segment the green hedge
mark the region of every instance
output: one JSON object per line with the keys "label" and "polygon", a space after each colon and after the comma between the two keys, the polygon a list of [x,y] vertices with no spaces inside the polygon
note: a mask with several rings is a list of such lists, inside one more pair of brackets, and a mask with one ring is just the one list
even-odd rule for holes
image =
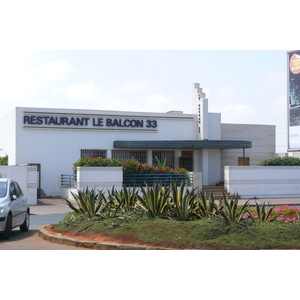
{"label": "green hedge", "polygon": [[0,165],[8,165],[8,155],[7,155],[3,157],[0,157]]}
{"label": "green hedge", "polygon": [[278,157],[276,158],[268,159],[261,162],[258,166],[300,166],[300,158],[292,157]]}
{"label": "green hedge", "polygon": [[95,158],[86,157],[81,159],[74,164],[74,172],[76,173],[78,167],[108,167],[119,166],[123,167],[124,174],[187,174],[188,172],[187,170],[182,168],[174,169],[168,167],[163,167],[151,165],[147,163],[141,163],[138,161],[133,159],[121,160],[106,158],[99,157]]}

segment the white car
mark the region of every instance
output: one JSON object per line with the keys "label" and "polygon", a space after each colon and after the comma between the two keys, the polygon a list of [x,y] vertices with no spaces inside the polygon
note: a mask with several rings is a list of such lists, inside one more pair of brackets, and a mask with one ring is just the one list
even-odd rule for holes
{"label": "white car", "polygon": [[10,237],[12,229],[19,226],[22,232],[28,231],[30,222],[30,211],[28,203],[26,197],[23,193],[18,183],[12,179],[4,178],[0,178],[0,237],[3,239],[7,239]]}

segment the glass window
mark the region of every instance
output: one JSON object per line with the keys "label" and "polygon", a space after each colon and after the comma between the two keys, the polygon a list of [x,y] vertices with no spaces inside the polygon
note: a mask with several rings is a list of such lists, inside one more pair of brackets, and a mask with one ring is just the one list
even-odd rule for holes
{"label": "glass window", "polygon": [[106,158],[107,156],[107,150],[95,149],[81,149],[81,158],[89,157],[94,158],[99,157]]}
{"label": "glass window", "polygon": [[17,195],[17,193],[15,185],[12,183],[10,185],[9,191],[10,189],[10,197],[14,195],[18,196]]}
{"label": "glass window", "polygon": [[23,194],[21,189],[18,183],[16,182],[12,183],[15,185],[16,193],[16,194],[18,198],[22,196]]}
{"label": "glass window", "polygon": [[158,165],[157,160],[156,162],[156,157],[161,161],[163,161],[166,157],[166,166],[173,168],[175,167],[175,151],[173,150],[163,150],[161,151],[153,151],[152,154],[152,164],[156,166]]}
{"label": "glass window", "polygon": [[0,182],[0,198],[2,198],[6,196],[7,190],[7,186],[6,182]]}
{"label": "glass window", "polygon": [[112,158],[120,160],[132,159],[132,158],[142,163],[146,163],[147,161],[147,151],[145,150],[112,150]]}

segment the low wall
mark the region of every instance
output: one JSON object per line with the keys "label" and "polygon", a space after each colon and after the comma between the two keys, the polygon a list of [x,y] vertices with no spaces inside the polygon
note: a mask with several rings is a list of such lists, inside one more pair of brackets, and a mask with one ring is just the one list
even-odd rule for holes
{"label": "low wall", "polygon": [[77,188],[81,190],[87,187],[91,189],[97,189],[101,190],[103,189],[115,187],[117,189],[122,188],[123,180],[123,174],[122,167],[77,167]]}
{"label": "low wall", "polygon": [[[77,167],[77,187],[61,187],[61,197],[68,199],[73,199],[71,192],[76,193],[77,189],[82,190],[87,187],[90,189],[94,189],[103,190],[104,194],[109,188],[115,187],[116,190],[121,190],[123,186],[123,174],[122,167]],[[198,187],[200,191],[202,188],[202,172],[193,172],[193,188]],[[192,187],[186,187],[190,189]]]}
{"label": "low wall", "polygon": [[243,198],[265,198],[300,197],[300,166],[224,166],[224,186],[230,194],[237,193]]}
{"label": "low wall", "polygon": [[38,176],[37,167],[35,166],[0,166],[0,177],[3,178],[11,178],[15,180],[20,186],[24,194],[27,198],[29,205],[36,205],[37,203],[37,196],[38,180]]}

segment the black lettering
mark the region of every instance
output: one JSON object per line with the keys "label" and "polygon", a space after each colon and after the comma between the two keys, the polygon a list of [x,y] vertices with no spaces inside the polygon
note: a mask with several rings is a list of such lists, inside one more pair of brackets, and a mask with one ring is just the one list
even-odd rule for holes
{"label": "black lettering", "polygon": [[81,118],[85,121],[84,124],[86,127],[88,124],[88,120],[91,118]]}
{"label": "black lettering", "polygon": [[43,117],[42,116],[38,116],[37,119],[37,124],[39,125],[43,124]]}
{"label": "black lettering", "polygon": [[131,125],[131,121],[128,119],[127,118],[124,122],[124,126],[126,127],[130,127]]}
{"label": "black lettering", "polygon": [[108,118],[107,120],[106,118],[106,126],[113,126],[112,123],[112,119]]}
{"label": "black lettering", "polygon": [[151,124],[153,128],[156,128],[157,126],[157,121],[155,120],[153,120]]}
{"label": "black lettering", "polygon": [[67,126],[68,124],[68,118],[66,117],[62,117],[61,120],[61,125],[64,125],[66,123]]}
{"label": "black lettering", "polygon": [[27,124],[25,123],[30,124],[31,124],[30,121],[30,117],[28,116],[24,116],[23,124]]}
{"label": "black lettering", "polygon": [[36,116],[31,116],[30,119],[30,124],[36,124]]}
{"label": "black lettering", "polygon": [[57,119],[56,121],[54,117],[50,117],[50,119],[48,123],[50,125],[51,124],[56,125],[57,123]]}
{"label": "black lettering", "polygon": [[48,122],[49,116],[43,116],[43,117],[45,120],[45,124],[48,125]]}
{"label": "black lettering", "polygon": [[103,126],[103,118],[97,118],[99,119],[93,118],[93,126]]}
{"label": "black lettering", "polygon": [[69,125],[77,125],[77,123],[75,119],[75,118],[72,117],[69,122]]}
{"label": "black lettering", "polygon": [[143,127],[143,120],[136,120],[136,127]]}

